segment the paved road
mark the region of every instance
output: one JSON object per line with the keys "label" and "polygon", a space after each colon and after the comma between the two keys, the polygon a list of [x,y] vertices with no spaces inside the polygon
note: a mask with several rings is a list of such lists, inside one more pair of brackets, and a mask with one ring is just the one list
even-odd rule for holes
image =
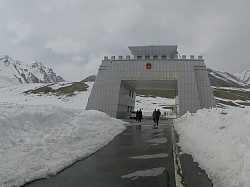
{"label": "paved road", "polygon": [[[33,182],[25,185],[25,187],[134,187],[132,186],[141,187],[174,187],[175,184],[173,164],[172,145],[170,125],[171,121],[169,120],[161,120],[159,129],[152,129],[152,120],[145,120],[141,123],[133,121],[124,132],[119,135],[108,145],[91,156],[76,163],[72,166],[64,170],[52,178],[39,180]],[[137,124],[141,124],[141,129],[140,126]]]}
{"label": "paved road", "polygon": [[[171,130],[170,126],[172,122],[171,120],[161,120],[160,122],[159,129],[152,129],[152,120],[146,119],[140,123],[133,120],[128,120],[130,123],[125,131],[119,135],[109,144],[91,156],[80,161],[68,168],[64,170],[57,175],[48,179],[43,179],[24,185],[24,187],[134,187],[174,187],[175,183],[172,140],[171,135]],[[205,172],[199,168],[197,163],[193,162],[192,157],[186,154],[181,154],[180,158],[182,169],[184,185],[186,187],[213,187],[211,180],[207,177]],[[177,140],[178,142],[178,136],[176,136]]]}

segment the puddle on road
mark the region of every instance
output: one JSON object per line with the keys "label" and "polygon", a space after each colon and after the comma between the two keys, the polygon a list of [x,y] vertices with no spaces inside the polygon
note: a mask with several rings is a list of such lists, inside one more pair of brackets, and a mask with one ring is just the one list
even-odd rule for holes
{"label": "puddle on road", "polygon": [[134,156],[129,158],[136,159],[145,159],[160,158],[164,158],[168,156],[168,154],[164,153],[161,153],[157,154],[148,155]]}
{"label": "puddle on road", "polygon": [[160,168],[155,168],[144,170],[136,171],[136,172],[121,176],[121,178],[132,178],[132,180],[136,180],[139,177],[155,177],[160,175],[164,172],[165,168],[163,167],[158,167]]}
{"label": "puddle on road", "polygon": [[132,134],[130,133],[126,133],[122,134],[124,136],[128,136]]}
{"label": "puddle on road", "polygon": [[154,139],[148,140],[145,142],[152,143],[151,145],[156,145],[164,143],[167,143],[167,138],[156,138]]}

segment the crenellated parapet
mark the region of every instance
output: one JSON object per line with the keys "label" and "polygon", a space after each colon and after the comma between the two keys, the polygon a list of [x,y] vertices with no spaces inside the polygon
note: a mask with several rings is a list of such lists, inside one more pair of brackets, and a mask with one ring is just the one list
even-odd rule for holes
{"label": "crenellated parapet", "polygon": [[112,56],[109,58],[108,56],[104,56],[104,61],[110,61],[110,60],[114,61],[131,60],[168,60],[172,59],[181,60],[203,60],[202,56],[200,55],[196,57],[194,55],[190,55],[188,59],[186,54],[181,56],[179,55],[175,55],[174,58],[169,57],[171,56],[163,55],[147,55],[133,56],[127,55],[125,56]]}
{"label": "crenellated parapet", "polygon": [[121,60],[165,60],[202,60],[202,56],[198,56],[196,59],[194,55],[190,55],[190,56],[188,59],[186,55],[184,55],[180,56],[177,50],[177,46],[176,45],[160,46],[156,46],[152,45],[154,46],[130,46],[129,48],[131,52],[132,56],[132,58],[130,58],[130,55],[126,55],[125,57],[121,56],[111,56],[109,59],[106,55],[104,58],[104,60],[112,60],[112,61],[116,60],[120,61]]}

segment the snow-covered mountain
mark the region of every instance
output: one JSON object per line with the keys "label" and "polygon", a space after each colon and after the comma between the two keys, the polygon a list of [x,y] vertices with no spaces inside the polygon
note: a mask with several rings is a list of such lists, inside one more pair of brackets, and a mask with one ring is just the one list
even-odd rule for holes
{"label": "snow-covered mountain", "polygon": [[1,86],[5,86],[15,84],[39,83],[54,83],[66,81],[61,77],[56,75],[56,73],[50,68],[46,67],[40,62],[36,61],[30,64],[25,64],[25,63],[18,60],[13,60],[10,56],[6,55],[4,56],[0,56],[0,82]]}
{"label": "snow-covered mountain", "polygon": [[236,77],[247,84],[250,85],[250,68],[240,73],[237,73],[233,75]]}
{"label": "snow-covered mountain", "polygon": [[[217,71],[210,69],[208,69],[208,74],[210,81],[210,82],[212,86],[227,87],[239,87],[237,88],[244,87],[249,87],[250,85],[250,79],[249,82],[244,81],[240,76],[236,76],[231,74],[227,72],[223,72]],[[248,80],[250,76],[250,70],[248,73]],[[247,73],[246,76],[244,77],[247,77]]]}

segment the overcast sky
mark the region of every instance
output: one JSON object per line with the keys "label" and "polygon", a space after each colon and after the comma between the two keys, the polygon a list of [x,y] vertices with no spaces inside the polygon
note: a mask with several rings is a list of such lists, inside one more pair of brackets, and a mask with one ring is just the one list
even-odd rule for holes
{"label": "overcast sky", "polygon": [[235,73],[245,70],[250,67],[250,0],[142,0],[0,0],[0,7],[0,55],[10,55],[12,58],[27,62],[40,61],[45,65],[51,67],[58,74],[68,80],[81,80],[88,75],[96,74],[103,56],[129,55],[128,46],[137,45],[178,45],[178,52],[182,55],[202,55],[208,68]]}

